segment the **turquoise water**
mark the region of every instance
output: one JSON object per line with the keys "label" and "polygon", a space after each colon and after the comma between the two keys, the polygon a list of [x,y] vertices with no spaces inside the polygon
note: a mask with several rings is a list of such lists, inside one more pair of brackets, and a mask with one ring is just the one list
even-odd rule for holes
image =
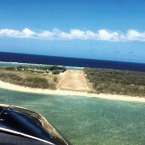
{"label": "turquoise water", "polygon": [[0,103],[3,103],[15,105],[22,106],[42,114],[56,129],[59,133],[73,145],[141,145],[145,144],[145,104],[141,103],[129,103],[113,101],[106,100],[93,98],[89,98],[73,96],[46,95],[35,94],[27,93],[23,93],[11,91],[0,89]]}
{"label": "turquoise water", "polygon": [[42,64],[37,64],[25,63],[11,62],[4,62],[0,61],[0,67],[16,67],[21,65],[24,66],[35,66],[33,65],[40,66],[47,66]]}
{"label": "turquoise water", "polygon": [[[33,65],[40,66],[48,66],[50,65],[36,64],[23,63],[11,62],[4,62],[0,61],[0,68],[9,67],[16,67],[21,65],[24,66],[29,66],[27,65],[31,66],[35,66]],[[66,69],[71,70],[82,70],[85,68],[81,67],[76,67],[66,66],[65,65]]]}

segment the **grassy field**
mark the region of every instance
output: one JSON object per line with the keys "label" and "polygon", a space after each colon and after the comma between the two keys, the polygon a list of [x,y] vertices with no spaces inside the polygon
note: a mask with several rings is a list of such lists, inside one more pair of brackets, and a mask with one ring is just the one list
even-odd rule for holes
{"label": "grassy field", "polygon": [[93,90],[97,93],[115,94],[128,95],[132,96],[136,96],[145,97],[145,73],[143,72],[136,72],[128,71],[105,69],[101,69],[85,68],[84,70],[87,75],[89,82],[92,86]]}
{"label": "grassy field", "polygon": [[25,86],[33,88],[51,89],[55,90],[56,88],[57,80],[57,76],[53,74],[47,74],[34,72],[28,71],[20,71],[10,70],[0,69],[0,80],[2,80],[2,81],[18,85]]}
{"label": "grassy field", "polygon": [[129,103],[113,101],[105,100],[101,99],[70,96],[60,96],[44,95],[25,93],[21,93],[0,89],[0,103],[4,103],[22,106],[42,114],[57,130],[59,133],[73,145],[145,145],[145,104],[137,103]]}

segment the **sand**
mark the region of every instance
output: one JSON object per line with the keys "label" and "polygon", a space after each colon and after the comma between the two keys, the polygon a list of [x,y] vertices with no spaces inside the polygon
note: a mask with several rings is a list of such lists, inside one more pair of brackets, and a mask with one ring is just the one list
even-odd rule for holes
{"label": "sand", "polygon": [[89,89],[87,85],[85,76],[84,71],[80,70],[67,70],[63,76],[63,78],[62,76],[57,86],[58,89],[62,90],[66,90],[81,91],[85,92],[89,91]]}
{"label": "sand", "polygon": [[0,88],[10,90],[21,92],[35,93],[39,94],[60,95],[60,96],[62,95],[67,97],[68,96],[76,96],[89,97],[105,99],[112,100],[120,101],[131,102],[144,102],[145,104],[145,98],[136,97],[132,97],[123,95],[119,95],[103,94],[90,94],[86,92],[69,91],[61,90],[56,90],[52,91],[54,90],[42,89],[37,89],[26,87],[16,85],[8,83],[1,81],[0,82]]}

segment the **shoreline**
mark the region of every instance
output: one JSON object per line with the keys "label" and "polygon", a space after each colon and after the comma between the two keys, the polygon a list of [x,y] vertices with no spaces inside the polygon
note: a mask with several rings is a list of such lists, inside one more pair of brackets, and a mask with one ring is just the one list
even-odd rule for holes
{"label": "shoreline", "polygon": [[132,102],[136,102],[145,103],[145,98],[138,97],[134,97],[122,95],[103,94],[92,94],[85,92],[70,91],[64,90],[55,90],[43,89],[31,88],[17,85],[8,83],[1,81],[0,82],[0,88],[3,89],[15,91],[20,92],[32,93],[37,94],[55,95],[59,95],[62,96],[60,95],[71,96],[77,96],[84,97],[97,98],[111,100],[117,101]]}

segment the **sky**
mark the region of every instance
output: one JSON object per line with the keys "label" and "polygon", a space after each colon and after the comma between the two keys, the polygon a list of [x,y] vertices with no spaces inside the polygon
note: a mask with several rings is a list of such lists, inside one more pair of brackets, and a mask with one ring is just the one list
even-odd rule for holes
{"label": "sky", "polygon": [[0,52],[11,52],[31,54],[37,54],[53,56],[75,57],[80,58],[89,58],[94,59],[109,60],[133,62],[138,62],[145,63],[145,0],[0,0]]}

